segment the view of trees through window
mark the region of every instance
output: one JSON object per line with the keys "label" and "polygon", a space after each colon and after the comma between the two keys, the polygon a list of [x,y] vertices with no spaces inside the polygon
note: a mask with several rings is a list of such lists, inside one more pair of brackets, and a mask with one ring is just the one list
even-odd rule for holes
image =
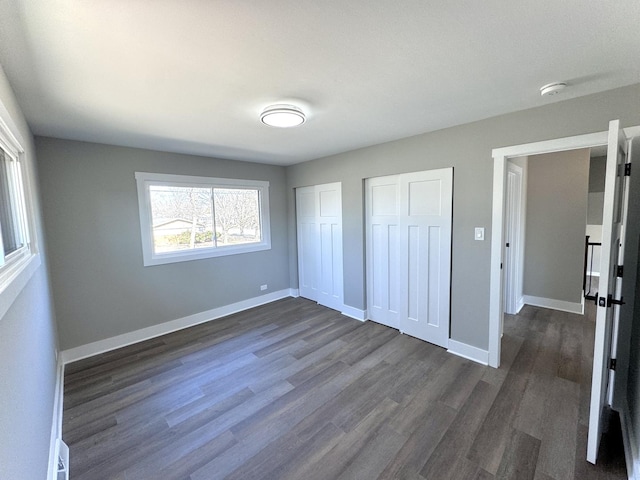
{"label": "view of trees through window", "polygon": [[4,257],[24,247],[25,246],[24,231],[24,199],[22,187],[22,177],[19,163],[13,159],[0,148],[0,248],[0,255],[4,254],[0,260],[0,265],[4,264]]}
{"label": "view of trees through window", "polygon": [[152,216],[153,242],[155,254],[190,249],[209,248],[260,242],[261,238],[259,191],[255,189],[237,188],[211,188],[153,185],[149,187]]}

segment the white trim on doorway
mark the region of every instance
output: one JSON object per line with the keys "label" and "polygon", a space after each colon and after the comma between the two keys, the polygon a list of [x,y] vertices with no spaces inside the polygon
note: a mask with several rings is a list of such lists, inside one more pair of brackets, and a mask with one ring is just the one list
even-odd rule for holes
{"label": "white trim on doorway", "polygon": [[[489,365],[496,368],[500,366],[500,328],[503,311],[503,272],[502,268],[503,258],[505,207],[505,196],[507,161],[510,158],[607,145],[608,131],[594,133],[519,145],[497,148],[492,151],[492,156],[494,160],[491,250],[489,329]],[[640,135],[640,125],[623,129],[628,138]]]}

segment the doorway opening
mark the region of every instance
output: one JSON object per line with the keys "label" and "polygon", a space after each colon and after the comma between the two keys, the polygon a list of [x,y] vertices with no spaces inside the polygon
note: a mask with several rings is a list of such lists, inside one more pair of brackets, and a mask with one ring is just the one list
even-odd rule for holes
{"label": "doorway opening", "polygon": [[607,146],[606,185],[603,218],[603,232],[600,286],[602,290],[598,298],[594,347],[587,453],[587,459],[595,464],[602,429],[601,412],[604,406],[609,376],[608,360],[611,346],[612,325],[616,320],[620,309],[611,307],[619,302],[619,292],[622,284],[621,279],[616,279],[614,272],[619,250],[623,245],[624,239],[620,209],[623,204],[624,177],[619,172],[625,169],[624,165],[628,139],[640,134],[640,127],[621,129],[618,120],[610,121],[609,131],[503,148],[493,150],[494,166],[494,187],[492,225],[489,337],[489,364],[497,368],[500,363],[500,337],[504,306],[503,300],[504,274],[503,270],[505,229],[507,163],[511,158],[563,151]]}
{"label": "doorway opening", "polygon": [[[603,166],[606,160],[601,149],[579,149],[509,159],[507,163],[506,202],[504,253],[504,313],[516,315],[525,304],[584,315],[584,295],[588,286],[595,288],[594,282],[586,275],[596,275],[599,268],[600,242],[602,235],[602,216],[604,196],[604,168],[592,168],[590,165]],[[587,235],[589,251],[585,251]],[[589,265],[593,271],[584,270]]]}

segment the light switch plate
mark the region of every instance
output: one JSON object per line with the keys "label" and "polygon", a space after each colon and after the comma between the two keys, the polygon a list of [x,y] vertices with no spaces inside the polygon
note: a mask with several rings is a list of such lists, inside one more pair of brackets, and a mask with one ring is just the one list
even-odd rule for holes
{"label": "light switch plate", "polygon": [[475,237],[474,235],[475,240],[479,241],[483,241],[484,239],[484,235],[485,231],[484,227],[475,227]]}

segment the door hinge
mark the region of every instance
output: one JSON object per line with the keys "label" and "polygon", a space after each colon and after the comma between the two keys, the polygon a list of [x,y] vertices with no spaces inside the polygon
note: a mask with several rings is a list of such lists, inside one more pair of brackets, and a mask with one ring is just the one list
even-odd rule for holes
{"label": "door hinge", "polygon": [[625,163],[624,168],[624,176],[630,176],[631,172],[631,162],[627,163]]}
{"label": "door hinge", "polygon": [[623,265],[619,265],[617,266],[616,267],[616,277],[618,277],[622,278],[623,276]]}
{"label": "door hinge", "polygon": [[613,299],[613,298],[611,294],[609,294],[607,298],[607,302],[606,306],[609,307],[610,307],[615,304],[616,305],[624,305],[625,303],[622,296],[619,300]]}
{"label": "door hinge", "polygon": [[609,369],[614,370],[615,372],[616,368],[616,363],[617,363],[615,358],[610,358],[609,365]]}

